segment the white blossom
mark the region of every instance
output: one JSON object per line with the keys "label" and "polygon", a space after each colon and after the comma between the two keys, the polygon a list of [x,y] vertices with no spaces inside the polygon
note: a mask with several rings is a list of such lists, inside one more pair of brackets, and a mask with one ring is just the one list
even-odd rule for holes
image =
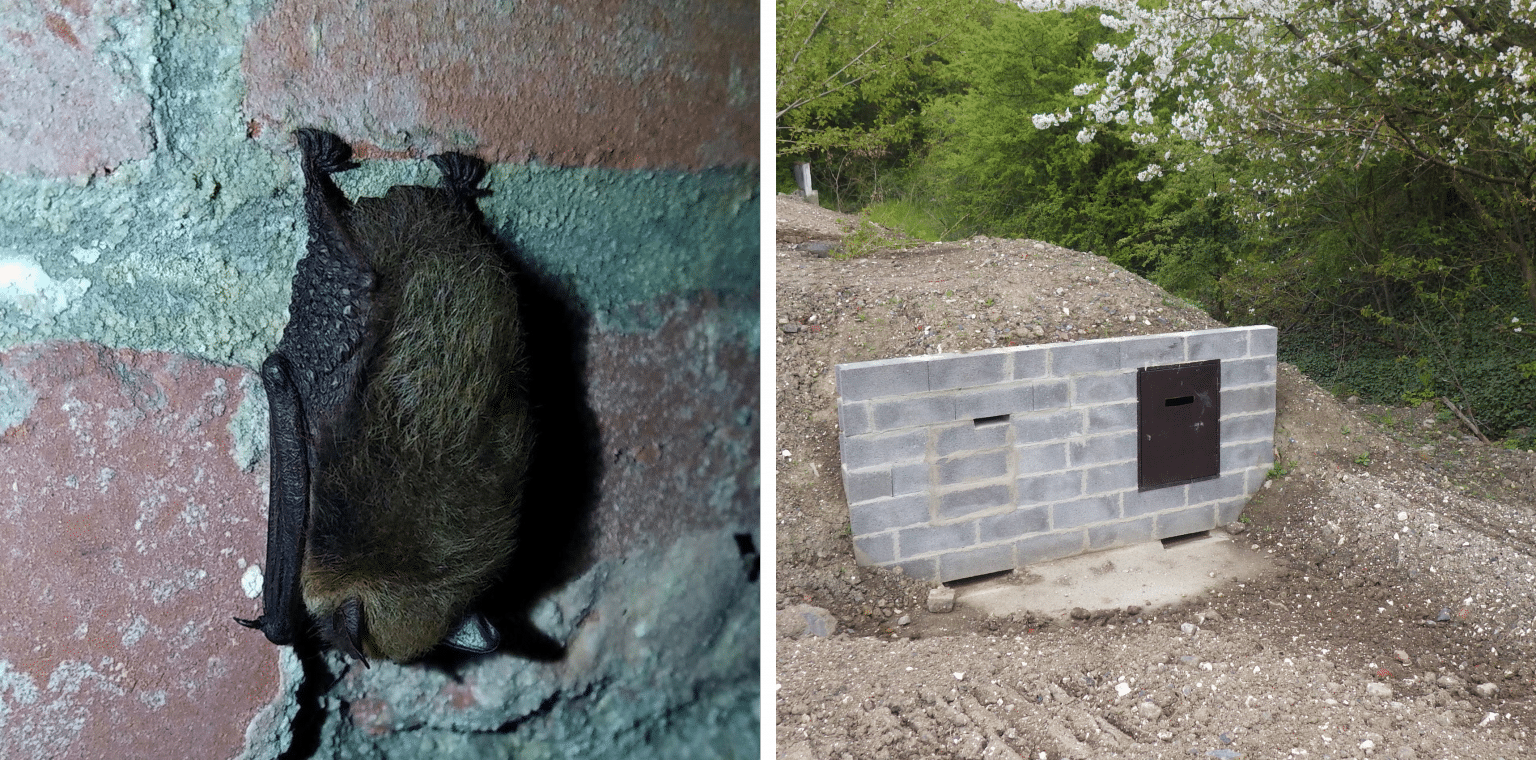
{"label": "white blossom", "polygon": [[[1101,82],[1086,82],[1072,89],[1074,97],[1091,98],[1076,117],[1069,111],[1034,116],[1037,129],[1077,120],[1091,124],[1135,125],[1128,136],[1136,144],[1164,143],[1180,146],[1163,161],[1170,166],[1190,168],[1188,159],[1235,149],[1275,169],[1254,182],[1252,189],[1271,198],[1293,197],[1316,183],[1318,167],[1359,165],[1391,152],[1457,171],[1510,178],[1520,185],[1536,171],[1536,53],[1514,42],[1536,37],[1536,0],[1165,0],[1145,4],[1137,0],[1023,0],[1019,6],[1034,10],[1099,9],[1099,23],[1126,36],[1094,47],[1093,56],[1108,69]],[[1144,181],[1161,176],[1161,164],[1153,164],[1137,176]],[[1080,123],[1079,140],[1093,140],[1100,130]],[[1272,217],[1274,208],[1253,209],[1258,217]],[[1170,109],[1166,118],[1157,117],[1153,107]],[[1402,102],[1413,102],[1418,108],[1404,112]]]}

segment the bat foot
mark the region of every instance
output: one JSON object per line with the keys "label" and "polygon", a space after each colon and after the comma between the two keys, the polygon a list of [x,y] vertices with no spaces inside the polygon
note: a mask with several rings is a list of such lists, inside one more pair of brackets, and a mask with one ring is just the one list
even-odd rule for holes
{"label": "bat foot", "polygon": [[303,155],[303,166],[307,174],[311,172],[327,175],[355,168],[360,165],[352,161],[352,148],[336,134],[313,128],[301,128],[294,132]]}
{"label": "bat foot", "polygon": [[428,157],[442,173],[444,187],[462,198],[478,198],[490,195],[491,191],[476,187],[483,180],[487,170],[485,162],[481,159],[456,152],[449,152]]}
{"label": "bat foot", "polygon": [[472,613],[463,617],[442,643],[452,648],[475,654],[485,654],[496,650],[500,644],[501,638],[499,631],[479,613]]}

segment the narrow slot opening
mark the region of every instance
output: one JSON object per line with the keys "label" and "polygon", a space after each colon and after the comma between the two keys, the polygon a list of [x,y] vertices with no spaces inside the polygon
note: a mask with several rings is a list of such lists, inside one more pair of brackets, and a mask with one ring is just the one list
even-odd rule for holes
{"label": "narrow slot opening", "polygon": [[998,424],[1009,422],[1010,415],[1004,414],[994,416],[974,418],[974,426],[978,428]]}
{"label": "narrow slot opening", "polygon": [[1012,570],[1001,570],[960,579],[956,579],[945,582],[944,585],[956,589],[980,584],[989,581],[1004,578],[1015,572]]}
{"label": "narrow slot opening", "polygon": [[1192,404],[1194,401],[1194,396],[1185,396],[1165,399],[1165,406],[1171,407]]}
{"label": "narrow slot opening", "polygon": [[1204,530],[1202,531],[1174,536],[1162,539],[1161,542],[1164,548],[1167,549],[1205,539],[1210,537],[1210,530]]}

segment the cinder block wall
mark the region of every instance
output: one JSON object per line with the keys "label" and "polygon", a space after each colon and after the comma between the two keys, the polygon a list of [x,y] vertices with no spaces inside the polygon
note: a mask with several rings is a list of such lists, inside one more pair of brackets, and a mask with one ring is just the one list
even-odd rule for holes
{"label": "cinder block wall", "polygon": [[[1064,343],[845,364],[837,366],[842,471],[858,563],[900,567],[914,577],[951,581],[1090,551],[1202,531],[1236,519],[1273,464],[1277,330],[1258,326]],[[1220,475],[1214,479],[1144,491],[1137,489],[1137,369],[1213,359],[1221,360]]]}

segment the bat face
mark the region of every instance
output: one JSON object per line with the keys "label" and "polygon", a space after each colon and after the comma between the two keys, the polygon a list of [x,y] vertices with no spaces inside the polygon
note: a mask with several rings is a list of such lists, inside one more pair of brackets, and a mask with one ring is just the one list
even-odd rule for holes
{"label": "bat face", "polygon": [[349,147],[333,134],[300,129],[310,243],[295,275],[289,325],[261,371],[270,409],[271,493],[263,616],[243,624],[261,629],[273,643],[287,644],[310,628],[331,646],[352,657],[410,661],[441,644],[480,652],[496,648],[498,634],[471,606],[507,564],[513,549],[520,489],[530,444],[516,295],[500,246],[484,227],[475,200],[485,164],[458,153],[432,157],[444,175],[442,188],[394,187],[382,198],[349,202],[328,176],[352,167]]}

